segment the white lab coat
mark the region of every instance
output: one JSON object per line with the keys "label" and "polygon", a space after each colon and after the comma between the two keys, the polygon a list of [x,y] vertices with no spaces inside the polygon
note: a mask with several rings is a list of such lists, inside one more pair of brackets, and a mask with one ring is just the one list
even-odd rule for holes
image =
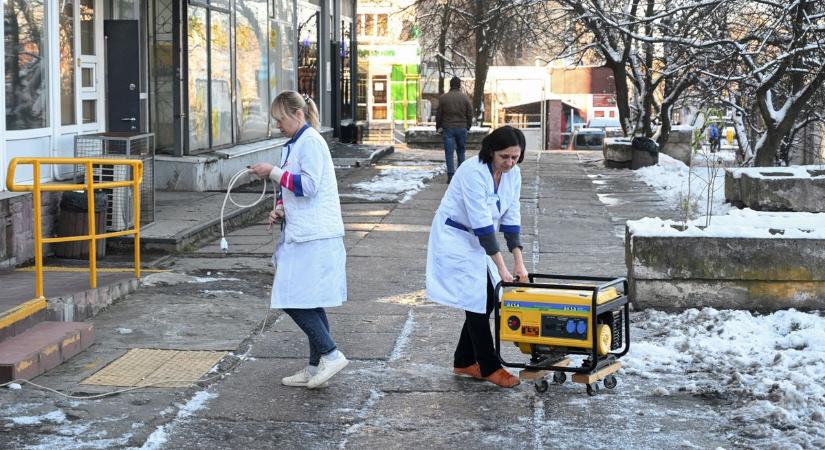
{"label": "white lab coat", "polygon": [[[455,173],[434,217],[429,237],[426,272],[426,286],[429,299],[438,303],[481,314],[486,313],[486,278],[490,273],[494,284],[500,280],[497,269],[478,241],[478,236],[497,231],[520,232],[520,203],[521,174],[518,166],[503,174],[497,192],[490,167],[474,157],[464,162]],[[446,224],[449,218],[453,225]]]}
{"label": "white lab coat", "polygon": [[281,178],[300,186],[291,190],[281,186],[286,219],[273,258],[276,269],[271,296],[271,307],[304,309],[340,306],[347,298],[346,273],[346,253],[343,241],[344,232],[334,169],[330,153],[326,143],[314,129],[308,128],[289,143],[282,153],[281,167],[291,174],[291,178]]}

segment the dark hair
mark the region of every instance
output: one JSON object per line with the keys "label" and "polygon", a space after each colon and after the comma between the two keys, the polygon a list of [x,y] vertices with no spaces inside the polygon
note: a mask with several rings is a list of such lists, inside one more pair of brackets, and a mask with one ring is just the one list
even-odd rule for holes
{"label": "dark hair", "polygon": [[461,80],[458,76],[453,76],[450,80],[450,88],[452,89],[456,88],[460,88],[461,84]]}
{"label": "dark hair", "polygon": [[521,151],[518,161],[519,164],[523,161],[525,154],[526,143],[524,135],[522,131],[509,125],[505,125],[496,129],[482,139],[481,148],[479,155],[479,160],[483,163],[490,163],[493,159],[493,153],[514,146],[520,147]]}

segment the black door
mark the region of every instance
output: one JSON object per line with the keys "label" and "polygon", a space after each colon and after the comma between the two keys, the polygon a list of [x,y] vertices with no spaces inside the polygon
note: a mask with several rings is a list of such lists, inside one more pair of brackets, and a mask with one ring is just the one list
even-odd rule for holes
{"label": "black door", "polygon": [[141,131],[140,116],[140,89],[139,34],[138,21],[132,20],[105,20],[104,25],[104,32],[106,39],[108,130],[116,132],[137,132]]}

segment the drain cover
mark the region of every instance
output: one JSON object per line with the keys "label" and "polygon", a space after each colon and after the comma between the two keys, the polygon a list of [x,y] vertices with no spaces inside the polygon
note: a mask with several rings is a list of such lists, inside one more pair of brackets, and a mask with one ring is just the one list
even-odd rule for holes
{"label": "drain cover", "polygon": [[133,349],[80,383],[88,385],[132,387],[136,386],[185,387],[197,381],[208,371],[223,358],[226,352],[141,349]]}

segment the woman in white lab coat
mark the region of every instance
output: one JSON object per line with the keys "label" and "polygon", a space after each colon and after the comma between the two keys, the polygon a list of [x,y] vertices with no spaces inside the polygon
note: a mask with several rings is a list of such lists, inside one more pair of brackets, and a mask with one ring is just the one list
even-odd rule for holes
{"label": "woman in white lab coat", "polygon": [[273,258],[277,266],[271,297],[271,308],[282,308],[307,335],[310,347],[309,364],[294,375],[283,378],[282,384],[289,386],[319,387],[348,364],[348,360],[338,349],[332,337],[324,307],[340,306],[346,299],[346,254],[343,242],[344,230],[333,163],[326,142],[317,130],[319,124],[317,108],[311,99],[294,91],[284,91],[276,97],[271,106],[271,113],[282,133],[290,139],[284,147],[279,165],[260,162],[250,166],[249,171],[263,177],[268,177],[281,187],[275,208],[270,214],[268,223],[281,223],[281,234]]}
{"label": "woman in white lab coat", "polygon": [[[518,379],[502,367],[495,351],[489,321],[489,317],[494,305],[494,286],[499,280],[512,281],[514,276],[524,279],[528,276],[523,261],[520,240],[520,204],[521,175],[518,165],[524,158],[525,140],[521,130],[505,126],[495,130],[483,139],[480,154],[464,162],[455,173],[436,213],[429,236],[426,275],[427,294],[432,301],[465,310],[465,320],[454,356],[454,374],[487,380],[502,387],[513,387],[519,383]],[[496,230],[503,232],[515,262],[513,274],[507,269],[495,235]]]}

